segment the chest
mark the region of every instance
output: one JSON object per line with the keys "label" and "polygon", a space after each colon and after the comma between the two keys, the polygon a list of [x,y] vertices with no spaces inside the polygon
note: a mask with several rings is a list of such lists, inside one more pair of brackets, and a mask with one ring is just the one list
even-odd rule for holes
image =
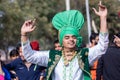
{"label": "chest", "polygon": [[27,64],[27,65],[23,63],[20,63],[15,66],[15,70],[17,73],[21,73],[25,74],[27,73],[30,74],[28,73],[40,72],[41,69],[39,68],[41,67],[35,64]]}
{"label": "chest", "polygon": [[[66,66],[65,66],[63,61],[62,58],[62,56],[60,60],[61,61],[59,61],[54,70],[53,74],[55,79],[65,80],[63,79],[72,80],[74,79],[75,80],[79,80],[80,78],[81,77],[83,76],[79,74],[82,74],[82,70],[80,68],[78,64],[78,60],[76,56],[71,62],[68,62],[70,63]],[[80,75],[78,76],[76,78],[76,75]]]}

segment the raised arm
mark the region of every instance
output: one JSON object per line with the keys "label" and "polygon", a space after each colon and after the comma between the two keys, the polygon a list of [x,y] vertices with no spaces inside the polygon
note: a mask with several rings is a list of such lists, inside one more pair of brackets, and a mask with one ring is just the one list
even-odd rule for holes
{"label": "raised arm", "polygon": [[21,40],[22,42],[26,42],[28,39],[28,35],[27,37],[28,33],[29,33],[33,31],[34,31],[35,27],[36,27],[35,24],[35,20],[36,19],[32,20],[25,21],[23,25],[22,24],[21,33]]}
{"label": "raised arm", "polygon": [[107,8],[103,5],[102,4],[100,0],[99,5],[99,11],[97,11],[94,7],[93,9],[96,15],[100,16],[100,32],[106,33],[108,31],[107,24],[107,19],[106,21],[107,17]]}
{"label": "raised arm", "polygon": [[96,15],[98,15],[100,18],[100,29],[99,40],[97,45],[91,48],[89,48],[89,55],[88,56],[90,65],[93,65],[94,61],[96,61],[101,55],[105,53],[108,47],[109,39],[108,40],[108,35],[107,20],[107,8],[103,5],[101,4],[101,0],[99,3],[99,10],[97,11],[94,7],[93,9]]}
{"label": "raised arm", "polygon": [[22,49],[25,59],[29,62],[43,66],[45,66],[46,67],[48,63],[49,55],[49,51],[38,51],[32,50],[31,45],[30,47],[30,43],[28,37],[28,33],[29,33],[35,30],[35,20],[27,20],[29,21],[25,21],[21,28],[21,37]]}

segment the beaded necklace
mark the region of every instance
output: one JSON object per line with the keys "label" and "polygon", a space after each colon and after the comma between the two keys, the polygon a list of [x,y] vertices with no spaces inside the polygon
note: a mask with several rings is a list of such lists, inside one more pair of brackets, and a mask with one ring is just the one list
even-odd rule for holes
{"label": "beaded necklace", "polygon": [[70,60],[67,59],[64,52],[62,50],[63,61],[65,66],[69,65],[69,61],[70,63],[75,56],[77,52],[77,51],[72,52],[71,56],[72,54],[72,56]]}
{"label": "beaded necklace", "polygon": [[62,57],[62,61],[64,62],[63,69],[63,80],[67,80],[65,79],[70,80],[72,80],[72,75],[73,71],[72,67],[73,69],[73,63],[77,52],[75,50],[74,54],[73,54],[71,59],[69,60],[68,61],[63,53],[62,51],[63,56]]}

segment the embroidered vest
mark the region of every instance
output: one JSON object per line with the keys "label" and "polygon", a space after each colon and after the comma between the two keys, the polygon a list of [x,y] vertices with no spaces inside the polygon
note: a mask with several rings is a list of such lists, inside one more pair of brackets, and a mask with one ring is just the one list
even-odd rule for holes
{"label": "embroidered vest", "polygon": [[[77,55],[79,67],[80,67],[84,74],[84,80],[91,80],[90,72],[88,58],[88,48],[83,48],[83,49],[77,52]],[[46,74],[47,74],[46,79],[47,80],[52,80],[51,76],[52,72],[59,61],[62,55],[61,51],[51,50],[50,49],[49,57],[48,66]]]}

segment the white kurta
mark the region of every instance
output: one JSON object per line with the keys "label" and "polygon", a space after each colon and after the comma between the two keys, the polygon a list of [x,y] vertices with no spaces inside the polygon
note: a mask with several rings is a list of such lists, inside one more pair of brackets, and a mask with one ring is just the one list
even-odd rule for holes
{"label": "white kurta", "polygon": [[[70,62],[72,63],[68,63],[70,64],[66,67],[66,69],[63,68],[65,67],[62,59],[62,57],[59,62],[55,68],[54,72],[52,74],[52,79],[55,80],[83,80],[83,74],[81,69],[79,68],[78,61],[77,57],[76,57]],[[81,75],[80,76],[80,74],[81,74]]]}
{"label": "white kurta", "polygon": [[[66,67],[65,68],[62,60],[62,56],[61,58],[54,70],[52,74],[52,80],[64,80],[65,77],[66,79],[67,80],[82,80],[84,79],[83,76],[82,70],[80,68],[78,64],[78,61],[76,57],[73,59],[72,63],[69,64],[72,64]],[[47,51],[35,51],[31,49],[29,41],[28,41],[22,45],[23,49],[22,47],[24,55],[27,61],[43,66],[47,67],[49,56],[49,50]],[[108,37],[108,33],[102,34],[101,32],[99,36],[99,41],[97,45],[91,48],[89,48],[88,58],[90,66],[91,65],[93,65],[94,61],[100,57],[100,56],[106,52],[108,45],[109,42]],[[68,78],[70,77],[71,79]]]}

